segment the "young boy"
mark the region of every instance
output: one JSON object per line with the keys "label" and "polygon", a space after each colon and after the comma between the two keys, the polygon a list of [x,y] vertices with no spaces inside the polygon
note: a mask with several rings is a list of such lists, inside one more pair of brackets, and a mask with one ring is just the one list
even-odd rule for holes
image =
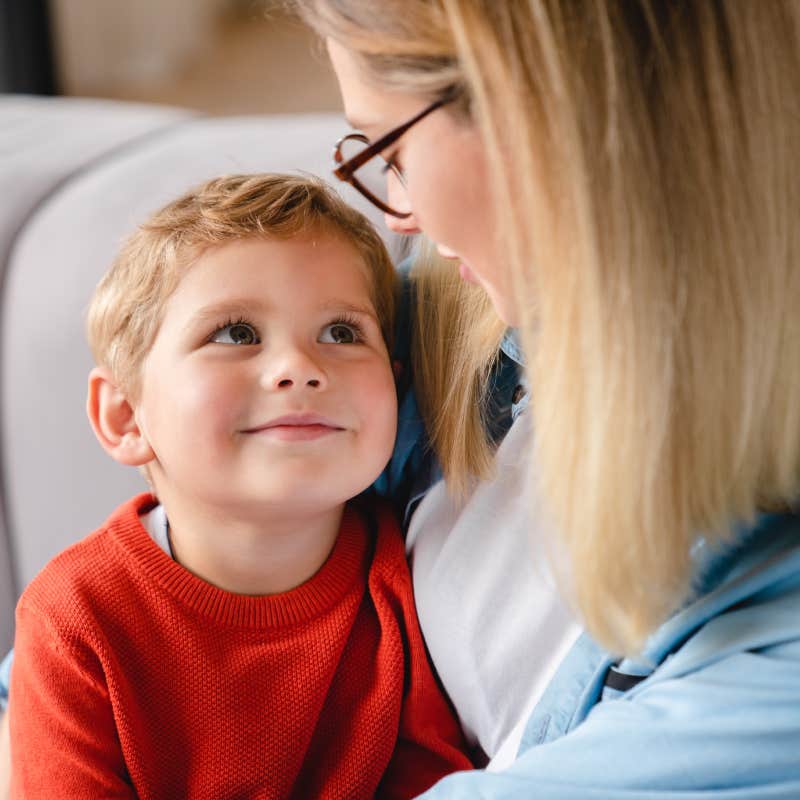
{"label": "young boy", "polygon": [[417,623],[402,539],[392,515],[382,504],[356,497],[374,481],[391,455],[396,427],[396,397],[389,355],[395,275],[382,241],[365,220],[316,180],[284,176],[236,176],[212,181],[165,207],[135,233],[97,289],[89,311],[88,334],[97,365],[89,376],[87,411],[100,445],[118,462],[144,468],[153,491],[121,505],[100,529],[53,560],[28,587],[19,602],[11,696],[12,796],[102,798],[352,798],[416,796],[449,771],[469,768],[460,733],[430,670]]}

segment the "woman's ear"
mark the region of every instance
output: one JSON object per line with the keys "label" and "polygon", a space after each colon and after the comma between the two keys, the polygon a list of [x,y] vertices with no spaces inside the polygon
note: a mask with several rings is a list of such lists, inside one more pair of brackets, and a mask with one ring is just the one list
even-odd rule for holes
{"label": "woman's ear", "polygon": [[155,455],[146,438],[136,422],[135,411],[126,394],[118,385],[108,369],[101,367],[94,367],[88,377],[87,414],[92,428],[101,446],[117,462],[131,466],[142,466],[153,460]]}

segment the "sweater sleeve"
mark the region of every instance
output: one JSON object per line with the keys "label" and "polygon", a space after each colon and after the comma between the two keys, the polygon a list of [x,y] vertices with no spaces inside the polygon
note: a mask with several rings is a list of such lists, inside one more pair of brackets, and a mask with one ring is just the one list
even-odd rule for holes
{"label": "sweater sleeve", "polygon": [[61,636],[47,617],[27,604],[24,595],[17,608],[15,660],[11,676],[11,695],[9,706],[12,765],[11,798],[57,797],[66,798],[102,797],[112,800],[133,800],[135,794],[127,779],[127,773],[118,739],[107,687],[99,661],[90,648],[77,645]]}
{"label": "sweater sleeve", "polygon": [[407,668],[407,681],[401,713],[398,737],[393,754],[376,796],[381,800],[397,800],[415,797],[430,787],[439,779],[455,771],[473,769],[467,754],[468,747],[458,722],[434,675],[430,665],[415,610],[409,575],[404,571],[397,583],[399,610],[405,627]]}

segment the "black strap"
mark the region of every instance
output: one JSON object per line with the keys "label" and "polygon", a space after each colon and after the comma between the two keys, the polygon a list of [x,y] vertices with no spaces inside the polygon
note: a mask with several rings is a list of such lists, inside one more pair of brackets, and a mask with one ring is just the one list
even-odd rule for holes
{"label": "black strap", "polygon": [[614,666],[610,666],[604,680],[604,687],[624,692],[630,690],[648,677],[648,675],[632,675],[617,670]]}

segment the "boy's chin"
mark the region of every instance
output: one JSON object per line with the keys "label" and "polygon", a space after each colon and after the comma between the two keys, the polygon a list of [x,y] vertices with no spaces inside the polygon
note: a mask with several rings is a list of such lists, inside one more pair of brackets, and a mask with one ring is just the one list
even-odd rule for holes
{"label": "boy's chin", "polygon": [[183,516],[199,515],[241,521],[266,522],[277,520],[308,519],[340,511],[345,504],[370,488],[377,476],[362,474],[344,467],[338,471],[326,470],[322,473],[308,468],[283,470],[278,476],[274,470],[251,470],[244,478],[226,477],[221,471],[219,479],[201,482],[186,482],[179,486],[172,485],[161,476],[154,482],[155,493],[166,507],[183,507]]}
{"label": "boy's chin", "polygon": [[292,519],[290,518],[305,519],[330,513],[341,510],[347,502],[361,494],[363,489],[333,492],[310,491],[307,486],[305,490],[267,493],[244,497],[231,497],[226,509],[226,513],[233,513],[237,516],[269,521],[277,518]]}

